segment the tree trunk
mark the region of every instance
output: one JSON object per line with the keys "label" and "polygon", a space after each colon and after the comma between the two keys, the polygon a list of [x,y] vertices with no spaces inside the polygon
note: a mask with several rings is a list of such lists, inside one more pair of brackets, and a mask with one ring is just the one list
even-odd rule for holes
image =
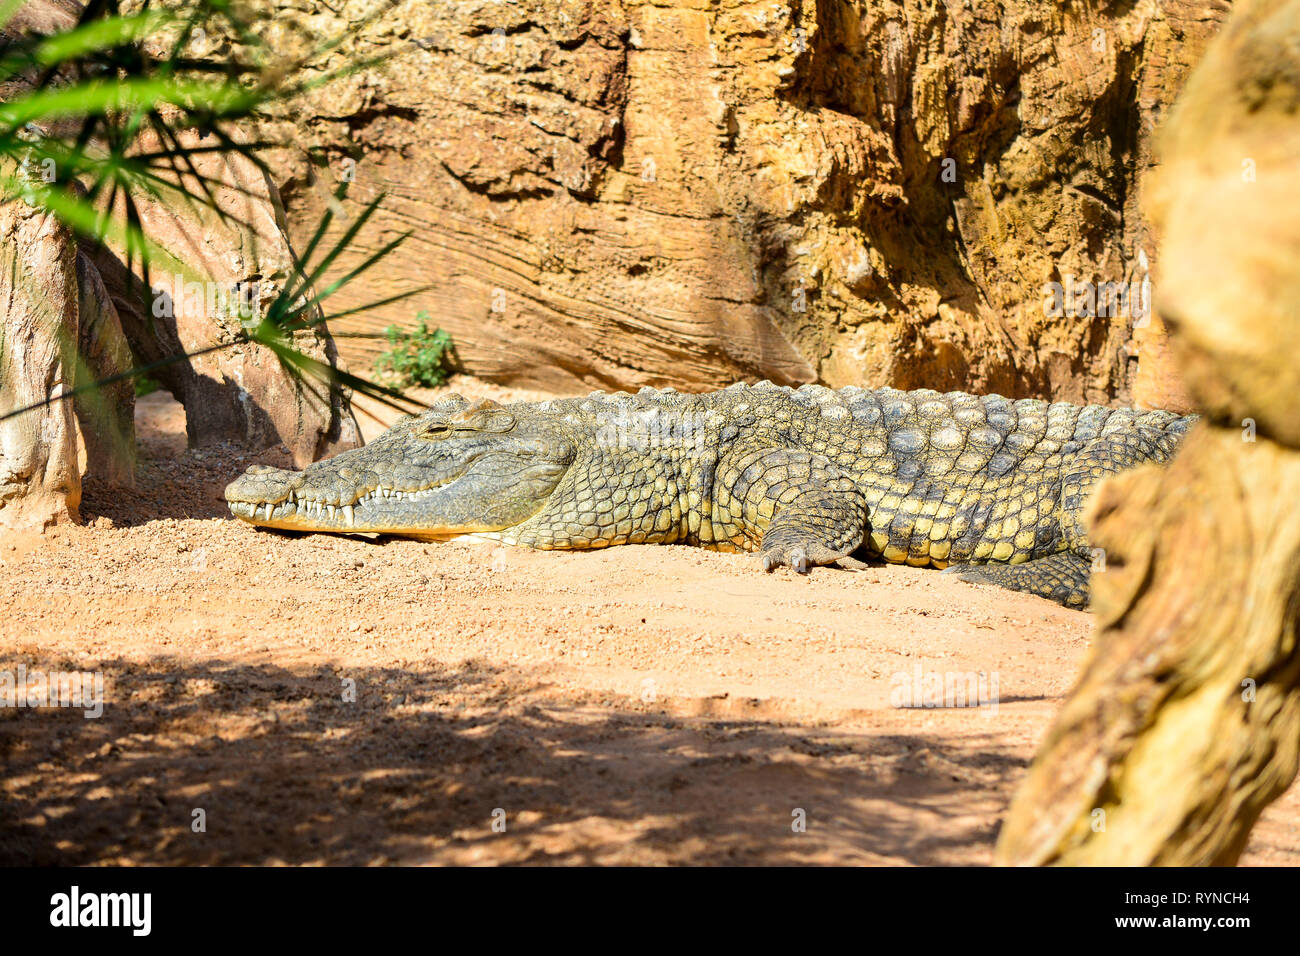
{"label": "tree trunk", "polygon": [[[133,379],[122,379],[112,384],[80,394],[76,399],[76,411],[87,454],[86,472],[120,488],[134,486],[136,456],[134,423],[135,383]],[[78,252],[76,259],[79,300],[79,327],[76,378],[78,388],[131,370],[135,362],[115,307],[96,268],[84,253]]]}
{"label": "tree trunk", "polygon": [[1191,81],[1163,137],[1167,159],[1151,183],[1148,202],[1163,253],[1157,295],[1186,384],[1206,417],[1167,470],[1148,467],[1107,481],[1091,504],[1091,537],[1105,553],[1105,569],[1092,577],[1098,636],[1081,676],[1043,744],[1001,831],[996,859],[1015,864],[1179,865],[1235,863],[1261,810],[1294,780],[1300,755],[1300,509],[1300,422],[1295,413],[1300,380],[1300,221],[1294,214],[1300,189],[1300,0],[1261,0],[1240,6]]}
{"label": "tree trunk", "polygon": [[1003,862],[1114,865],[1228,865],[1237,859],[1262,808],[1286,789],[1296,774],[1300,735],[1300,654],[1296,653],[1297,613],[1300,609],[1300,509],[1300,453],[1263,438],[1248,443],[1239,429],[1199,428],[1166,472],[1150,467],[1107,481],[1093,503],[1092,541],[1106,552],[1106,570],[1093,576],[1093,601],[1099,633],[1083,674],[1042,746],[1026,785],[1015,800],[999,843]]}
{"label": "tree trunk", "polygon": [[76,424],[72,402],[57,399],[72,388],[68,361],[76,346],[78,334],[78,293],[74,244],[67,230],[53,218],[18,200],[0,205],[0,416],[50,399],[49,404],[0,421],[0,528],[10,530],[29,529],[77,519],[81,493]]}

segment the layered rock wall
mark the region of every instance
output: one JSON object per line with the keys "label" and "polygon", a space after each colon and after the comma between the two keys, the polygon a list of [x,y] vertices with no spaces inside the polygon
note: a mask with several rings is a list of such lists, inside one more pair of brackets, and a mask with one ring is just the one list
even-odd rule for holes
{"label": "layered rock wall", "polygon": [[[727,0],[540,0],[336,5],[301,1],[274,13],[277,48],[287,50],[346,34],[336,58],[377,56],[379,63],[322,89],[271,128],[288,146],[271,158],[295,238],[303,239],[339,179],[352,179],[355,199],[388,193],[387,208],[354,244],[353,263],[407,228],[414,235],[349,301],[359,303],[428,282],[431,291],[357,320],[350,330],[376,332],[425,308],[454,338],[466,369],[500,381],[555,388],[668,384],[697,389],[743,378],[986,390],[1096,401],[1176,399],[1176,384],[1161,375],[1161,337],[1136,308],[1157,255],[1136,203],[1154,129],[1230,5],[1223,0],[1062,3],[1044,0],[956,5],[923,0]],[[1051,282],[1083,289],[1060,309],[1043,300]],[[344,355],[363,366],[379,345],[352,339]]]}

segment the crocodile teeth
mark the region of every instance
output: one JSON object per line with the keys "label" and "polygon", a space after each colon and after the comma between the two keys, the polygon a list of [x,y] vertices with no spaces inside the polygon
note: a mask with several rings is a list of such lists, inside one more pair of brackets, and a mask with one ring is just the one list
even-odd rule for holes
{"label": "crocodile teeth", "polygon": [[[280,506],[267,505],[267,519],[275,509],[282,506],[286,512],[293,512],[305,518],[326,518],[343,522],[348,527],[356,527],[356,508],[379,500],[404,501],[421,499],[439,486],[409,490],[401,490],[389,487],[376,487],[362,495],[350,504],[344,505],[329,504],[319,499],[298,496],[296,492]],[[253,517],[258,517],[258,505],[253,505]]]}

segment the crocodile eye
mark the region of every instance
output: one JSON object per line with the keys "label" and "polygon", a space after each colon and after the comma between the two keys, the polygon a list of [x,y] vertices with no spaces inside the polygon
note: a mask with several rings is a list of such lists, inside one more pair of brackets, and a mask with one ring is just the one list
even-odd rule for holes
{"label": "crocodile eye", "polygon": [[428,440],[436,440],[448,437],[453,431],[452,427],[447,423],[433,423],[418,433],[418,437]]}

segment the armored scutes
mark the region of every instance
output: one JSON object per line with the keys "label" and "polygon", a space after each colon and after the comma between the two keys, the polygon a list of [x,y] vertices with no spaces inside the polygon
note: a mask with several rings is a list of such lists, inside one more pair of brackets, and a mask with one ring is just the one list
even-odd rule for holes
{"label": "armored scutes", "polygon": [[1070,606],[1086,605],[1091,556],[1080,519],[1084,501],[1100,479],[1143,462],[1166,462],[1194,419],[1158,411],[1146,412],[950,392],[778,387],[765,382],[699,395],[653,390],[504,406],[450,396],[419,416],[404,418],[370,444],[294,473],[255,465],[225,490],[233,514],[258,526],[306,531],[369,532],[439,540],[468,535],[539,549],[583,549],[630,543],[681,543],[728,551],[758,551],[765,569],[787,566],[804,573],[813,565],[857,566],[861,558],[942,568],[959,565],[962,578],[1039,594]]}

